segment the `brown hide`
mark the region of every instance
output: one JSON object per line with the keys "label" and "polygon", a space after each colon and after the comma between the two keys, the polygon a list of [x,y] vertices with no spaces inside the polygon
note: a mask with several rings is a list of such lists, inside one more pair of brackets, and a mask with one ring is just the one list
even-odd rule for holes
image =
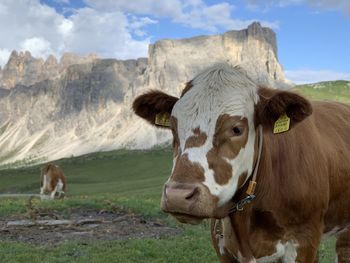
{"label": "brown hide", "polygon": [[[264,141],[262,157],[257,178],[256,199],[242,211],[230,215],[237,242],[231,250],[238,250],[247,260],[253,255],[257,258],[274,254],[277,241],[285,242],[293,240],[298,244],[298,251],[297,262],[314,262],[322,234],[328,232],[337,227],[344,229],[350,224],[350,128],[350,107],[341,103],[331,102],[312,102],[313,114],[289,131],[281,134],[273,134],[270,129],[264,129]],[[339,257],[350,254],[350,235],[347,231],[337,243],[337,250]],[[245,186],[234,197],[236,202],[244,197],[247,186]],[[228,260],[229,256],[218,254],[223,263]]]}
{"label": "brown hide", "polygon": [[44,175],[50,175],[51,179],[49,187],[49,189],[46,189],[47,191],[52,192],[55,188],[60,178],[63,184],[63,191],[66,192],[66,179],[61,169],[55,165],[50,163],[51,164],[48,164],[41,169],[41,188],[43,185]]}

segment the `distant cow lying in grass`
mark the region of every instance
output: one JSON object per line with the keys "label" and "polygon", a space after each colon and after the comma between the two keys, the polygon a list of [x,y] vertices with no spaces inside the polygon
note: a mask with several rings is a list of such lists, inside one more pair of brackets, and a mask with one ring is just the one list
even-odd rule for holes
{"label": "distant cow lying in grass", "polygon": [[221,262],[288,262],[311,263],[317,262],[316,255],[322,237],[335,235],[337,239],[336,244],[337,262],[350,262],[350,105],[333,102],[312,102],[290,91],[261,88],[251,80],[243,70],[227,65],[216,65],[197,75],[187,86],[179,99],[159,91],[151,91],[135,99],[133,106],[135,113],[154,125],[165,127],[172,131],[174,164],[171,175],[164,186],[160,209],[173,215],[180,221],[186,223],[198,223],[205,218],[212,218],[212,241]]}
{"label": "distant cow lying in grass", "polygon": [[46,194],[47,195],[52,199],[58,198],[59,199],[64,197],[65,196],[66,186],[66,179],[62,171],[58,166],[51,164],[46,164],[41,170],[41,186],[40,193],[43,198]]}

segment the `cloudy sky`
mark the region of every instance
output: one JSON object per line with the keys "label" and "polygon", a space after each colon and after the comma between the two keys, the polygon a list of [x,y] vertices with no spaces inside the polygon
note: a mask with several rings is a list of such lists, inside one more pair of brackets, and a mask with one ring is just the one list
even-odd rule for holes
{"label": "cloudy sky", "polygon": [[94,52],[101,57],[110,57],[122,59],[142,57],[147,56],[147,49],[149,44],[164,38],[182,38],[202,35],[223,33],[228,30],[245,28],[253,21],[260,21],[263,25],[271,27],[277,34],[279,60],[285,70],[287,78],[297,83],[301,83],[337,79],[350,79],[350,0],[246,0],[232,1],[210,0],[47,0],[0,0],[0,67],[5,64],[12,49],[29,51],[36,57],[46,57],[50,54],[58,56],[67,51],[83,54]]}

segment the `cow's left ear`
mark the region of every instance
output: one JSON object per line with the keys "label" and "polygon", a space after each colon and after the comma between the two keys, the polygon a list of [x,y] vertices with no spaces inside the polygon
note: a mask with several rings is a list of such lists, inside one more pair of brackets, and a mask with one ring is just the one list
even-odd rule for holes
{"label": "cow's left ear", "polygon": [[170,125],[170,117],[172,109],[178,100],[178,98],[169,95],[157,90],[153,90],[136,98],[133,103],[133,109],[136,114],[146,120],[151,124],[159,127],[168,128]]}
{"label": "cow's left ear", "polygon": [[259,94],[259,101],[256,106],[255,111],[255,120],[256,124],[261,124],[270,128],[274,127],[275,124],[278,119],[285,114],[290,118],[290,123],[289,127],[291,128],[295,125],[303,120],[307,117],[312,114],[312,107],[309,101],[301,96],[295,93],[287,91],[270,89],[266,88],[260,88],[258,92]]}

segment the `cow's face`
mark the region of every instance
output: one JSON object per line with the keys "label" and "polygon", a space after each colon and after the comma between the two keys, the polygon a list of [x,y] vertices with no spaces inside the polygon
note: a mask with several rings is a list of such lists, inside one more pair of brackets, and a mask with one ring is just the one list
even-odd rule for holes
{"label": "cow's face", "polygon": [[[170,128],[173,134],[173,147],[174,157],[171,175],[164,187],[161,205],[163,211],[171,213],[182,222],[193,223],[199,222],[203,218],[215,217],[220,218],[226,216],[230,207],[230,201],[238,189],[245,184],[252,172],[256,155],[256,125],[260,123],[258,119],[264,120],[266,126],[270,128],[270,118],[263,118],[267,114],[278,116],[288,111],[288,105],[277,110],[279,112],[269,112],[276,109],[276,103],[272,103],[269,98],[261,100],[258,93],[258,86],[239,69],[225,65],[221,65],[209,69],[200,74],[189,83],[180,99],[172,97],[160,92],[151,92],[141,96],[136,99],[133,106],[136,113],[150,122],[154,124],[156,114],[167,112],[171,114],[170,121]],[[303,99],[297,95],[286,92],[288,94]],[[298,104],[294,103],[292,108],[296,108]]]}

